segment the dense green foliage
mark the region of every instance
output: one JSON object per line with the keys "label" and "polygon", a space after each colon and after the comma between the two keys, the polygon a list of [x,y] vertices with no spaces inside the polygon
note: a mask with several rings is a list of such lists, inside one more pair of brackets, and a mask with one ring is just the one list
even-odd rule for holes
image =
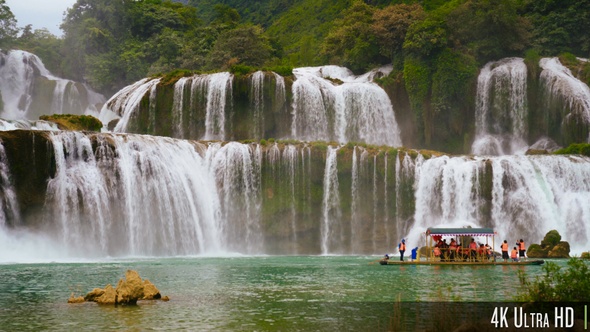
{"label": "dense green foliage", "polygon": [[[393,77],[403,77],[416,125],[424,143],[435,129],[431,122],[439,115],[459,116],[479,67],[489,61],[508,56],[527,56],[527,63],[542,56],[553,56],[566,53],[574,57],[587,57],[590,50],[590,38],[586,32],[590,26],[590,1],[516,0],[270,0],[257,1],[237,0],[124,0],[115,2],[106,0],[79,0],[68,11],[63,22],[64,38],[58,38],[43,30],[32,31],[28,25],[17,39],[16,20],[4,2],[0,0],[0,43],[24,49],[39,55],[51,71],[66,77],[88,82],[95,88],[107,94],[143,77],[180,69],[203,72],[231,69],[235,72],[280,66],[287,69],[298,66],[333,64],[346,66],[356,72],[362,72],[383,64],[394,63]],[[464,125],[459,121],[449,120],[443,125],[452,130]],[[590,78],[590,68],[581,70],[582,76]]]}
{"label": "dense green foliage", "polygon": [[540,277],[530,280],[523,271],[519,271],[519,275],[523,288],[516,298],[517,301],[532,302],[583,302],[590,298],[590,270],[587,264],[584,260],[577,258],[571,258],[568,262],[568,269],[563,269],[553,262],[548,262],[542,267],[544,274]]}
{"label": "dense green foliage", "polygon": [[17,22],[14,15],[8,6],[6,5],[5,0],[0,0],[0,49],[3,48],[10,47],[13,41],[16,37],[18,33],[18,30],[16,26]]}
{"label": "dense green foliage", "polygon": [[590,157],[590,144],[582,143],[574,143],[565,148],[555,151],[555,154],[578,154],[588,156]]}

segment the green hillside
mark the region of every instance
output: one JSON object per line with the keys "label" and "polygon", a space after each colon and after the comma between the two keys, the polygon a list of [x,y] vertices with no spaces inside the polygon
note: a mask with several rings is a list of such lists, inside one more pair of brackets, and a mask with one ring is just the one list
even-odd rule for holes
{"label": "green hillside", "polygon": [[510,56],[553,56],[566,53],[585,58],[590,54],[590,38],[586,32],[590,27],[590,0],[567,0],[558,2],[551,0],[425,0],[421,1],[349,0],[190,0],[186,1],[154,0],[133,1],[79,0],[66,13],[62,26],[64,37],[59,39],[42,29],[34,31],[29,27],[19,32],[8,6],[2,4],[0,42],[2,48],[18,48],[37,53],[52,71],[66,77],[86,82],[107,95],[130,83],[147,76],[179,70],[207,72],[240,68],[265,68],[333,64],[346,66],[356,72],[362,72],[381,64],[394,63],[393,79],[403,79],[413,106],[420,114],[426,105],[434,105],[441,110],[460,106],[466,87],[479,67],[488,61]]}

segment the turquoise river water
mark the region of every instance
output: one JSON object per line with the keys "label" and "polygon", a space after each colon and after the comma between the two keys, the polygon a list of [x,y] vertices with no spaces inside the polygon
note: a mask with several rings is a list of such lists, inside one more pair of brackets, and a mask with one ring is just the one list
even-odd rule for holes
{"label": "turquoise river water", "polygon": [[[375,262],[379,257],[355,256],[259,256],[211,258],[199,257],[135,259],[77,263],[21,264],[0,264],[0,330],[12,331],[27,330],[85,330],[148,331],[152,330],[225,331],[275,331],[296,330],[306,331],[347,330],[395,330],[395,312],[404,303],[453,301],[478,302],[512,301],[519,286],[518,271],[523,270],[530,276],[540,275],[543,271],[539,266],[518,267],[514,266],[481,267],[459,266],[381,266]],[[94,303],[67,304],[70,294],[83,295],[96,287],[104,288],[109,283],[115,285],[128,269],[137,270],[141,277],[151,280],[170,301],[140,301],[137,306],[101,306]],[[566,261],[555,261],[560,265],[565,265]]]}

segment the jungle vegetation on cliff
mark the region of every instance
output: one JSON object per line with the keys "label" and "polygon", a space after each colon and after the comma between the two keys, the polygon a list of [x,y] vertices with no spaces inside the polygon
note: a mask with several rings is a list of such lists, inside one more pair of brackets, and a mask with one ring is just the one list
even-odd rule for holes
{"label": "jungle vegetation on cliff", "polygon": [[[4,1],[0,1],[0,40],[2,48],[17,47],[38,54],[53,73],[87,82],[104,92],[113,92],[132,82],[149,75],[179,69],[202,71],[222,70],[238,64],[250,66],[299,66],[329,64],[343,65],[360,72],[381,64],[393,62],[397,70],[393,75],[403,75],[414,102],[433,103],[432,112],[446,112],[449,103],[461,98],[457,91],[476,75],[477,67],[488,61],[515,55],[524,56],[526,50],[533,49],[543,57],[567,53],[586,58],[590,50],[590,37],[585,33],[590,27],[590,1],[514,0],[428,0],[422,1],[402,0],[337,0],[269,0],[256,2],[241,0],[193,0],[187,1],[149,0],[135,1],[79,0],[66,13],[62,26],[64,38],[57,38],[44,29],[32,31],[30,24],[19,33],[14,16]],[[442,82],[443,73],[458,70],[455,80]]]}

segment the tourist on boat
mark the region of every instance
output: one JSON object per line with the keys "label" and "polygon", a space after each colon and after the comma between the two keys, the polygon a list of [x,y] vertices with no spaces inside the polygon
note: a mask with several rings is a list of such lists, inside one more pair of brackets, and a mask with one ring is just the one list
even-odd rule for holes
{"label": "tourist on boat", "polygon": [[400,253],[400,261],[404,261],[404,255],[406,248],[405,239],[403,239],[402,238],[401,243],[398,244],[398,248]]}
{"label": "tourist on boat", "polygon": [[438,246],[438,245],[434,247],[433,252],[435,257],[439,258],[441,255],[441,251],[439,247]]}
{"label": "tourist on boat", "polygon": [[473,260],[474,259],[476,258],[477,250],[477,244],[472,237],[470,244],[469,245],[470,252],[470,256]]}
{"label": "tourist on boat", "polygon": [[478,249],[477,250],[478,259],[482,261],[484,261],[487,256],[487,252],[486,248],[483,243],[480,243],[480,245]]}
{"label": "tourist on boat", "polygon": [[526,251],[525,244],[523,240],[524,239],[519,239],[521,240],[517,243],[519,250],[519,258],[523,260],[525,260],[526,259],[525,252]]}
{"label": "tourist on boat", "polygon": [[457,244],[455,240],[453,239],[451,239],[449,247],[449,257],[450,261],[454,261],[457,249]]}
{"label": "tourist on boat", "polygon": [[509,258],[508,251],[509,247],[508,246],[507,240],[504,240],[504,241],[501,246],[502,256],[504,262],[507,262]]}
{"label": "tourist on boat", "polygon": [[514,262],[518,262],[518,252],[517,247],[514,247],[512,251],[511,252],[511,257],[513,261]]}
{"label": "tourist on boat", "polygon": [[493,254],[492,250],[489,244],[486,244],[486,251],[488,260],[492,260]]}

